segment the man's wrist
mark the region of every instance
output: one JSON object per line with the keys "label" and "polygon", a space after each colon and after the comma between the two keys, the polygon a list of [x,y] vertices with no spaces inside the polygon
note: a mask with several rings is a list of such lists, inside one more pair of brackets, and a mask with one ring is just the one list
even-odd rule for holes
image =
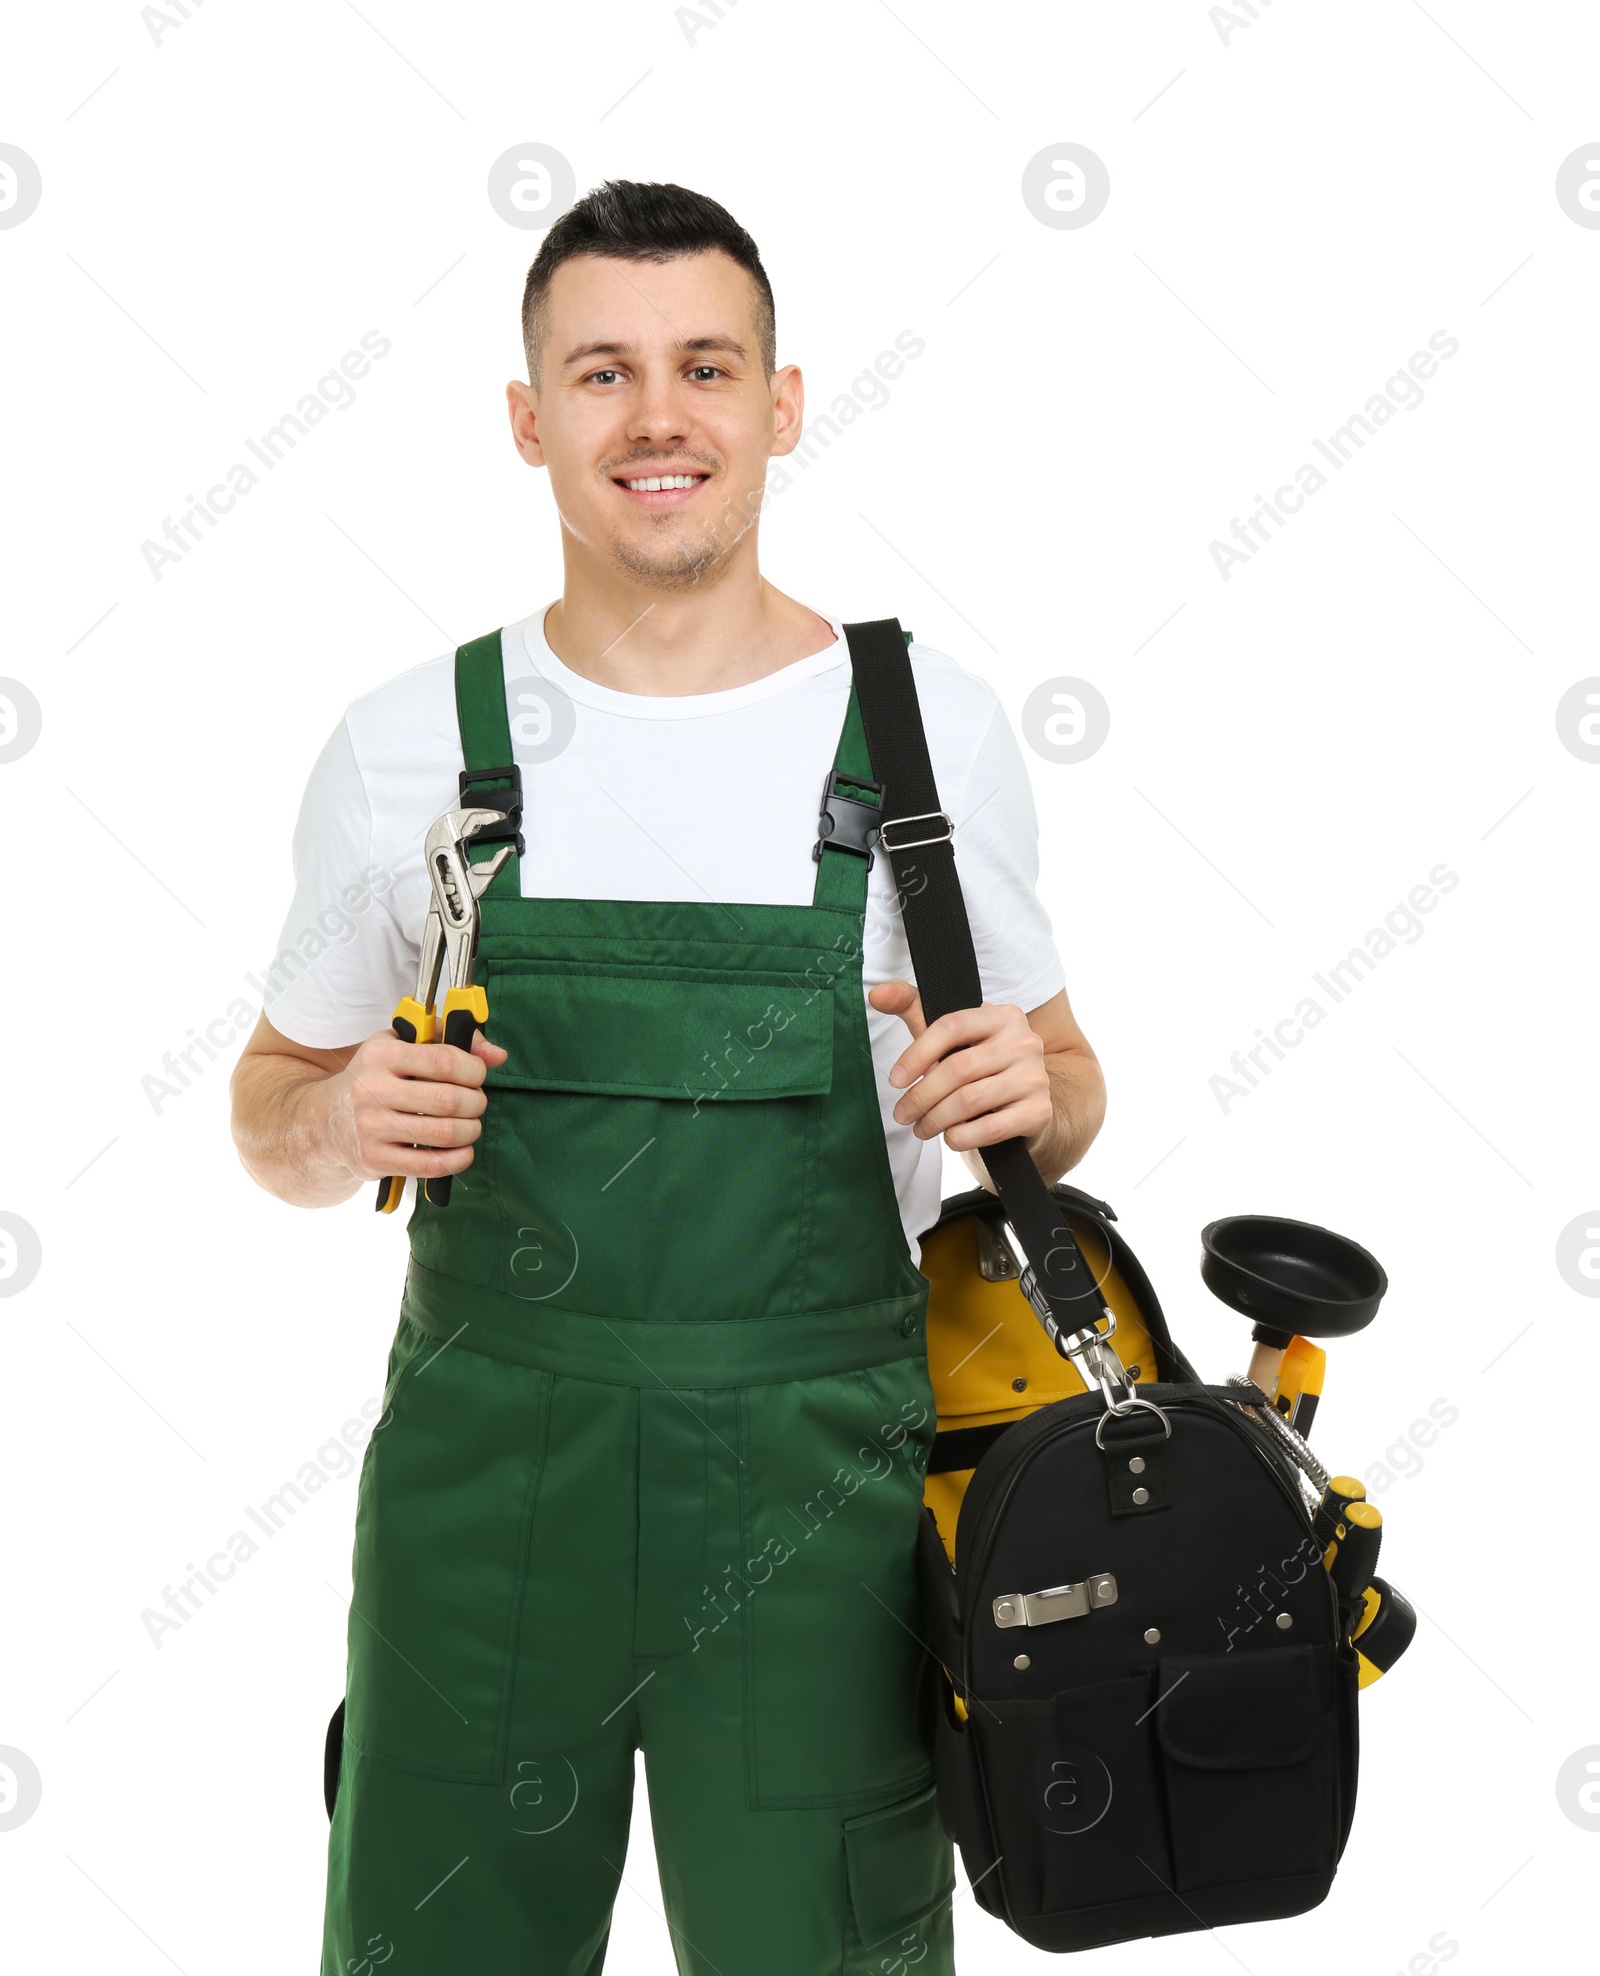
{"label": "man's wrist", "polygon": [[243,1166],[264,1190],[291,1205],[312,1207],[338,1204],[358,1190],[362,1180],[345,1154],[355,1141],[348,1117],[348,1088],[338,1072],[325,1071],[303,1061],[275,1054],[259,1054],[240,1066],[236,1075],[255,1086],[242,1107],[236,1104],[235,1141]]}
{"label": "man's wrist", "polygon": [[1097,1060],[1086,1051],[1059,1051],[1048,1058],[1046,1066],[1051,1088],[1052,1118],[1044,1130],[1029,1144],[1029,1150],[1044,1179],[1052,1186],[1083,1159],[1103,1123],[1106,1101],[1104,1078]]}

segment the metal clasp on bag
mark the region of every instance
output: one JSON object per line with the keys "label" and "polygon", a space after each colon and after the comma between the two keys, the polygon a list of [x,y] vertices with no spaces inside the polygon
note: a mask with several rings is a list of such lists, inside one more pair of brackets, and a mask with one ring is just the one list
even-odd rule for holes
{"label": "metal clasp on bag", "polygon": [[1112,1313],[1110,1326],[1106,1332],[1091,1330],[1074,1334],[1070,1339],[1058,1342],[1058,1348],[1078,1367],[1086,1385],[1098,1385],[1108,1413],[1123,1414],[1138,1404],[1136,1389],[1118,1355],[1108,1342],[1117,1321]]}
{"label": "metal clasp on bag", "polygon": [[1080,1582],[1034,1592],[1002,1595],[994,1599],[992,1609],[997,1627],[1037,1626],[1087,1615],[1091,1610],[1115,1604],[1119,1595],[1114,1574],[1100,1573]]}
{"label": "metal clasp on bag", "polygon": [[[1098,1387],[1108,1413],[1127,1413],[1141,1401],[1125,1366],[1111,1347],[1116,1332],[1116,1312],[1105,1302],[1100,1303],[1100,1314],[1107,1324],[1102,1331],[1094,1321],[1070,1332],[1063,1330],[1030,1262],[1016,1281],[1057,1352],[1074,1364],[1085,1387]],[[1001,1246],[1012,1258],[1021,1245],[1010,1222],[1002,1220],[997,1235]],[[982,1270],[982,1238],[980,1234],[980,1266]]]}

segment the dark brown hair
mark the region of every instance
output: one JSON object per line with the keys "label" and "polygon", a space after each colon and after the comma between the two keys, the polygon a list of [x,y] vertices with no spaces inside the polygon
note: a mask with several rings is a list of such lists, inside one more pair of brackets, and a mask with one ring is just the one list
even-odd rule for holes
{"label": "dark brown hair", "polygon": [[756,287],[755,319],[763,369],[769,377],[776,367],[775,309],[772,291],[754,240],[717,201],[674,184],[610,179],[573,205],[549,230],[529,270],[523,294],[521,323],[531,385],[541,386],[542,347],[548,333],[547,295],[553,273],[563,262],[581,255],[651,262],[720,249],[747,271]]}

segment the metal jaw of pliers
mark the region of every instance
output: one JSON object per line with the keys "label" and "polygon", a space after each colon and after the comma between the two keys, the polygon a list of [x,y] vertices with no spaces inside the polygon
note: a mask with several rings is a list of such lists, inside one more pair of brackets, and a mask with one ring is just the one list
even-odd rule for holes
{"label": "metal jaw of pliers", "polygon": [[[479,942],[479,899],[515,847],[507,842],[481,863],[469,862],[466,845],[477,832],[505,820],[504,811],[474,808],[448,811],[431,826],[425,838],[424,859],[432,893],[423,931],[416,993],[397,1004],[392,1020],[395,1033],[407,1042],[441,1042],[470,1051],[474,1034],[488,1022],[486,991],[471,981]],[[376,1208],[379,1213],[394,1212],[404,1191],[404,1176],[390,1176],[380,1180]],[[428,1203],[438,1206],[449,1205],[451,1175],[427,1178],[421,1183]],[[442,1007],[435,1007],[442,980],[446,989]]]}

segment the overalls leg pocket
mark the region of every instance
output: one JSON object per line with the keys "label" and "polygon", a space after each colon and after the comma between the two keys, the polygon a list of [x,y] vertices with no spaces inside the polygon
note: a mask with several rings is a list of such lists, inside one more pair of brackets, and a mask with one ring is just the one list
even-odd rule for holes
{"label": "overalls leg pocket", "polygon": [[741,1395],[741,1489],[747,1564],[744,1655],[747,1798],[753,1808],[865,1804],[919,1789],[931,1779],[931,1759],[918,1730],[917,1707],[921,1647],[915,1552],[924,1470],[934,1417],[921,1357],[824,1378],[748,1388]]}
{"label": "overalls leg pocket", "polygon": [[469,1782],[495,1781],[503,1768],[509,1676],[527,1565],[528,1535],[545,1448],[551,1374],[487,1358],[429,1335],[407,1317],[397,1335],[387,1417],[370,1439],[357,1508],[345,1734],[347,1742],[372,1757],[414,1772]]}
{"label": "overalls leg pocket", "polygon": [[931,1971],[946,1966],[950,1917],[946,1906],[955,1891],[953,1850],[940,1824],[935,1788],[931,1784],[913,1796],[884,1808],[845,1819],[843,1827],[848,1885],[859,1948],[871,1952],[864,1965],[876,1976],[907,1976],[934,1951]]}

